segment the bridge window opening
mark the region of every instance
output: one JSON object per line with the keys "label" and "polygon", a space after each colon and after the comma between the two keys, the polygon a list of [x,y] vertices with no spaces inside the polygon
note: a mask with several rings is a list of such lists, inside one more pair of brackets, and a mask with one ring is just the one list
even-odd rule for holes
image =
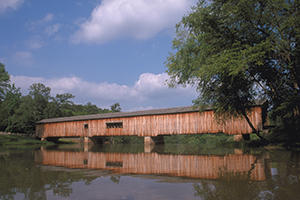
{"label": "bridge window opening", "polygon": [[123,167],[123,162],[117,162],[119,161],[113,162],[111,162],[107,161],[106,163],[106,167]]}
{"label": "bridge window opening", "polygon": [[88,124],[84,124],[84,128],[87,129],[88,129]]}
{"label": "bridge window opening", "polygon": [[123,128],[123,122],[107,122],[106,124],[106,128]]}

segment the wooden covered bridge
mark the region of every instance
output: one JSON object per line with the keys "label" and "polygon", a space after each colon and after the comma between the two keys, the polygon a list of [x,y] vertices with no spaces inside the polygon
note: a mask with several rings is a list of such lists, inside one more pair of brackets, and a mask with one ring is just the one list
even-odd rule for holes
{"label": "wooden covered bridge", "polygon": [[[90,139],[95,142],[100,143],[105,136],[139,136],[145,138],[145,143],[161,142],[162,136],[166,135],[185,134],[223,133],[233,135],[252,134],[252,130],[244,118],[231,118],[221,122],[217,122],[213,109],[208,109],[201,112],[193,107],[178,107],[176,108],[160,109],[131,112],[125,112],[98,114],[46,119],[37,122],[36,127],[36,135],[43,140],[56,140],[61,137],[84,137],[86,141]],[[262,130],[263,126],[262,119],[262,110],[261,106],[253,106],[247,114],[251,122],[257,130]]]}

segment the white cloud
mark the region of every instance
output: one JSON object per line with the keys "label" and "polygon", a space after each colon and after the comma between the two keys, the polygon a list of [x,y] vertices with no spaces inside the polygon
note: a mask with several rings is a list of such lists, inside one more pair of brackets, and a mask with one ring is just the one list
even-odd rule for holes
{"label": "white cloud", "polygon": [[31,40],[26,41],[27,48],[28,47],[31,49],[39,49],[45,45],[45,44],[41,37],[39,36],[35,36],[30,39]]}
{"label": "white cloud", "polygon": [[41,19],[40,22],[49,22],[53,20],[54,16],[52,13],[47,13],[44,18]]}
{"label": "white cloud", "polygon": [[18,87],[21,87],[24,93],[32,83],[41,82],[52,89],[52,94],[64,93],[69,92],[76,96],[75,101],[81,103],[92,102],[101,107],[107,107],[116,102],[120,103],[123,110],[132,110],[149,108],[170,107],[187,105],[191,105],[193,99],[196,98],[196,92],[194,88],[190,87],[184,88],[180,87],[176,88],[168,88],[165,80],[169,78],[166,73],[159,74],[145,73],[140,75],[140,76],[133,86],[126,85],[122,85],[115,83],[105,83],[107,82],[97,83],[89,82],[76,77],[68,77],[49,79],[38,77],[16,76],[12,76],[11,79]]}
{"label": "white cloud", "polygon": [[26,26],[30,32],[34,33],[34,35],[27,41],[26,42],[28,48],[32,50],[37,49],[39,49],[46,45],[50,36],[52,36],[52,40],[53,39],[57,41],[61,38],[56,34],[61,30],[62,26],[62,25],[54,22],[54,17],[55,17],[52,13],[48,13],[39,19],[34,21],[27,22]]}
{"label": "white cloud", "polygon": [[11,82],[15,83],[18,86],[16,87],[20,87],[23,92],[27,92],[26,91],[29,87],[31,85],[34,83],[41,83],[45,81],[45,79],[44,78],[36,77],[20,76],[16,76],[10,75]]}
{"label": "white cloud", "polygon": [[58,32],[61,26],[60,24],[53,24],[51,25],[47,27],[46,26],[45,33],[49,36],[51,36]]}
{"label": "white cloud", "polygon": [[29,65],[33,64],[33,56],[31,52],[27,51],[20,51],[16,52],[13,56],[13,61],[16,63],[24,65]]}
{"label": "white cloud", "polygon": [[43,42],[38,40],[33,40],[29,41],[29,45],[28,43],[30,49],[38,49],[42,47],[43,47]]}
{"label": "white cloud", "polygon": [[44,17],[38,20],[29,22],[28,24],[27,22],[27,26],[30,31],[38,31],[43,27],[46,25],[47,25],[54,19],[54,15],[51,13],[47,13]]}
{"label": "white cloud", "polygon": [[4,12],[9,9],[11,9],[15,10],[25,1],[23,0],[0,0],[0,13]]}
{"label": "white cloud", "polygon": [[102,43],[117,38],[128,37],[140,39],[147,39],[168,28],[173,28],[176,23],[180,21],[181,17],[185,14],[195,1],[193,0],[118,0],[103,0],[100,5],[99,5],[93,10],[89,19],[80,25],[80,29],[72,36],[72,41],[76,43],[85,42],[93,42]]}

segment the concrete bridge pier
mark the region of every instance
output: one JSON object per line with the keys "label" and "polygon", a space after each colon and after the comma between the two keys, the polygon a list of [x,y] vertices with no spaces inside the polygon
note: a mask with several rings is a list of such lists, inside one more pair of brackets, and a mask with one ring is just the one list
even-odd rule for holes
{"label": "concrete bridge pier", "polygon": [[234,135],[234,141],[235,141],[239,142],[244,140],[245,141],[249,141],[250,139],[250,134],[237,134],[239,135]]}
{"label": "concrete bridge pier", "polygon": [[91,138],[86,136],[83,138],[83,142],[85,143],[89,143],[92,142]]}
{"label": "concrete bridge pier", "polygon": [[92,142],[91,138],[86,136],[84,137],[83,138],[83,142],[84,152],[88,152],[89,150],[90,145]]}
{"label": "concrete bridge pier", "polygon": [[154,136],[145,136],[144,139],[144,143],[145,145],[149,145],[153,144],[151,145],[160,144],[164,144],[164,140],[163,135],[160,135],[156,136],[152,137]]}
{"label": "concrete bridge pier", "polygon": [[163,135],[159,135],[154,137],[150,136],[145,136],[144,139],[144,152],[149,153],[153,150],[155,145],[158,144],[164,144],[164,140]]}

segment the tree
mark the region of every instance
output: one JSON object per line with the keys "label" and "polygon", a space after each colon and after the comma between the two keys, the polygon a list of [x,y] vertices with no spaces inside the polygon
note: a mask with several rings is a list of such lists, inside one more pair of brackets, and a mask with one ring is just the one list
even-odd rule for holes
{"label": "tree", "polygon": [[41,83],[35,83],[31,85],[29,89],[29,95],[32,99],[32,110],[34,114],[36,121],[40,120],[44,118],[47,118],[47,115],[45,115],[45,109],[47,108],[49,101],[51,98],[50,94],[51,90],[51,88],[47,87]]}
{"label": "tree", "polygon": [[[14,84],[10,84],[9,75],[6,71],[3,64],[0,63],[0,131],[17,132],[31,134],[35,132],[35,123],[40,120],[47,118],[62,117],[78,115],[104,113],[112,112],[108,109],[102,109],[91,103],[90,102],[85,105],[76,104],[71,100],[75,97],[70,93],[58,94],[55,97],[51,96],[51,88],[47,87],[41,83],[35,83],[30,86],[28,95],[22,96],[19,88],[16,88]],[[120,111],[121,109],[119,104],[115,104],[114,111]]]}
{"label": "tree", "polygon": [[116,104],[111,105],[111,111],[114,112],[120,112],[121,111],[121,107],[119,103],[114,103]]}
{"label": "tree", "polygon": [[56,96],[54,97],[50,97],[50,103],[49,101],[45,111],[46,117],[46,118],[63,117],[72,116],[73,114],[72,107],[73,109],[74,104],[72,100],[74,97],[72,94],[68,93],[63,93],[65,94],[56,94]]}
{"label": "tree", "polygon": [[33,99],[28,95],[26,96],[21,97],[20,104],[16,110],[15,111],[13,115],[9,116],[8,123],[8,127],[7,125],[6,131],[22,133],[30,134],[34,133],[35,129],[35,124],[37,121],[37,116],[35,115],[36,111],[33,100]]}
{"label": "tree", "polygon": [[13,115],[9,116],[8,125],[5,131],[18,132],[30,134],[34,133],[35,129],[35,123],[40,120],[48,117],[50,112],[49,109],[49,102],[51,98],[50,93],[51,89],[40,83],[36,83],[31,85],[29,90],[29,94],[21,97],[19,105],[15,111]]}
{"label": "tree", "polygon": [[94,105],[90,102],[88,102],[85,106],[84,104],[84,109],[87,115],[88,114],[97,114],[101,112],[101,108],[100,110],[96,105]]}
{"label": "tree", "polygon": [[0,65],[0,131],[2,131],[6,128],[7,124],[7,117],[6,113],[7,109],[5,104],[4,102],[6,95],[9,84],[9,76],[6,70],[5,71],[5,67],[1,62]]}
{"label": "tree", "polygon": [[7,130],[7,127],[10,126],[10,122],[11,118],[15,113],[19,106],[21,101],[21,95],[20,88],[16,88],[14,84],[10,85],[9,84],[7,88],[6,89],[5,96],[3,100],[3,102],[1,102],[0,111],[0,130],[3,131],[10,131],[12,130]]}
{"label": "tree", "polygon": [[182,21],[177,26],[177,33],[173,43],[174,53],[169,56],[166,64],[172,80],[171,84],[196,84],[199,92],[199,98],[194,102],[198,105],[212,105],[217,114],[225,114],[245,117],[254,132],[258,133],[247,118],[247,111],[251,105],[255,104],[257,100],[266,99],[271,117],[280,121],[288,127],[292,127],[293,133],[288,137],[300,140],[300,123],[299,119],[300,103],[300,52],[299,48],[300,34],[300,2],[292,0],[249,0],[245,1],[235,0],[213,0],[208,3],[200,0],[188,16],[183,17]]}
{"label": "tree", "polygon": [[8,72],[5,70],[5,66],[1,63],[0,64],[0,103],[3,99],[5,94],[5,91],[9,84],[9,78],[10,80]]}

